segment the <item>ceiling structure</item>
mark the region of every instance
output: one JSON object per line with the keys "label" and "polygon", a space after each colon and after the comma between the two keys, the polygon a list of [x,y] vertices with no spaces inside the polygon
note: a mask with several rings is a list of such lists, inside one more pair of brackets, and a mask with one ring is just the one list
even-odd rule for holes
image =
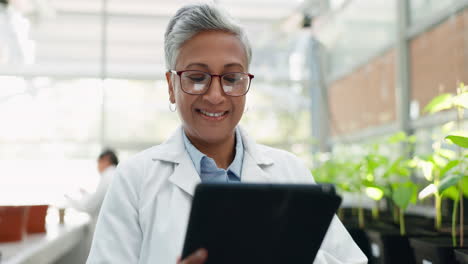
{"label": "ceiling structure", "polygon": [[[165,70],[163,43],[164,32],[169,19],[181,6],[194,1],[180,0],[108,0],[104,1],[90,0],[24,0],[21,9],[30,23],[30,37],[35,43],[35,61],[32,65],[22,66],[0,65],[0,74],[43,76],[52,76],[69,78],[78,77],[100,77],[104,74],[109,77],[136,79],[151,79],[160,78]],[[275,28],[305,4],[299,0],[221,0],[215,1],[226,9],[246,27],[254,50],[259,49]],[[323,6],[323,0],[306,1],[308,8],[316,2]],[[254,62],[260,58],[254,56]],[[264,51],[258,54],[269,54]],[[103,68],[103,61],[107,62]]]}

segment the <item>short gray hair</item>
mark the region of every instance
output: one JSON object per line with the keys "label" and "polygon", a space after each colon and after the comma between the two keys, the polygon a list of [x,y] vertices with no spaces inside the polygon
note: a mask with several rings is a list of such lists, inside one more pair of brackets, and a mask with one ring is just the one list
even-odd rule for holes
{"label": "short gray hair", "polygon": [[164,42],[166,67],[170,70],[174,70],[180,47],[187,41],[199,32],[216,30],[231,33],[238,37],[244,46],[247,58],[248,65],[250,64],[252,55],[251,48],[246,34],[243,28],[231,17],[224,11],[213,4],[195,4],[187,5],[179,9],[169,22],[165,34],[165,38]]}

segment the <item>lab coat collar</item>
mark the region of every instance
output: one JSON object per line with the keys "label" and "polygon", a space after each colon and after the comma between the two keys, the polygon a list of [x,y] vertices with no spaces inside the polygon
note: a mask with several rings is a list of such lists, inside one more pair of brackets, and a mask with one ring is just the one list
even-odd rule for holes
{"label": "lab coat collar", "polygon": [[247,133],[243,128],[239,126],[239,129],[245,149],[245,152],[249,154],[256,164],[260,166],[268,166],[274,164],[273,160],[269,157],[262,151],[258,148],[258,146],[254,140]]}
{"label": "lab coat collar", "polygon": [[[175,168],[169,180],[189,194],[193,195],[196,185],[201,182],[201,180],[185,148],[183,140],[182,127],[179,127],[168,140],[161,144],[153,154],[152,159],[176,164]],[[269,178],[266,172],[261,167],[272,165],[274,163],[272,159],[267,156],[258,146],[253,139],[249,137],[245,131],[241,127],[239,128],[244,146],[244,159],[242,169],[242,182],[268,182]]]}

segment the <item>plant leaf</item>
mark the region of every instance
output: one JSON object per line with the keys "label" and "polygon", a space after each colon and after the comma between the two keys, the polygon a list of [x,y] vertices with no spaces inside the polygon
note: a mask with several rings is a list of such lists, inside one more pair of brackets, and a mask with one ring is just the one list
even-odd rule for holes
{"label": "plant leaf", "polygon": [[373,174],[375,170],[379,165],[379,164],[375,156],[375,155],[370,154],[366,156],[364,160],[363,168],[367,174],[368,173]]}
{"label": "plant leaf", "polygon": [[435,150],[434,152],[438,155],[449,160],[455,159],[456,155],[456,152],[452,150],[440,148],[440,149]]}
{"label": "plant leaf", "polygon": [[441,194],[442,197],[446,198],[450,198],[451,200],[458,201],[459,199],[459,193],[457,188],[455,187],[457,186],[452,186],[444,190]]}
{"label": "plant leaf", "polygon": [[418,167],[421,168],[423,175],[426,179],[426,180],[431,181],[433,180],[433,176],[432,173],[434,168],[434,164],[431,162],[426,161],[422,160],[418,162]]}
{"label": "plant leaf", "polygon": [[460,136],[450,135],[445,138],[448,140],[449,140],[453,143],[459,146],[464,148],[468,148],[468,138],[466,137]]}
{"label": "plant leaf", "polygon": [[463,175],[459,173],[457,173],[448,176],[442,179],[438,186],[438,191],[441,193],[445,190],[452,186],[454,186],[462,179]]}
{"label": "plant leaf", "polygon": [[409,168],[417,168],[419,165],[420,160],[416,158],[412,158],[414,159],[408,160],[408,164]]}
{"label": "plant leaf", "polygon": [[439,155],[432,155],[432,158],[431,159],[438,168],[443,168],[448,163],[447,160]]}
{"label": "plant leaf", "polygon": [[366,191],[367,196],[376,201],[378,201],[382,199],[384,195],[384,191],[381,189],[377,187],[368,187],[367,186]]}
{"label": "plant leaf", "polygon": [[447,165],[442,168],[439,175],[441,176],[439,177],[442,177],[449,171],[453,168],[457,166],[459,164],[459,160],[453,160],[448,163],[447,164]]}
{"label": "plant leaf", "polygon": [[432,195],[433,195],[438,192],[437,189],[437,187],[433,184],[427,185],[424,189],[419,192],[418,197],[421,201],[422,200]]}
{"label": "plant leaf", "polygon": [[403,158],[401,157],[400,157],[392,163],[388,169],[386,171],[383,176],[384,178],[388,178],[388,177],[393,175],[404,176],[409,176],[410,173],[408,169],[406,168],[407,164]]}
{"label": "plant leaf", "polygon": [[459,89],[460,89],[462,93],[468,92],[468,85],[466,85],[462,82],[460,82],[459,85]]}
{"label": "plant leaf", "polygon": [[451,121],[443,125],[441,129],[442,131],[442,133],[447,134],[452,130],[455,128],[456,123],[455,121]]}
{"label": "plant leaf", "polygon": [[438,96],[431,100],[428,105],[424,108],[424,112],[428,112],[432,114],[433,113],[452,108],[452,100],[453,96],[454,95],[445,93]]}
{"label": "plant leaf", "polygon": [[452,101],[455,106],[460,107],[467,109],[468,109],[468,93],[463,93],[453,97]]}
{"label": "plant leaf", "polygon": [[464,194],[464,196],[468,197],[468,175],[465,175],[462,179],[461,181],[462,187]]}
{"label": "plant leaf", "polygon": [[392,185],[393,189],[393,192],[392,199],[399,208],[403,210],[406,210],[410,202],[415,203],[417,199],[417,187],[414,183],[410,182],[405,182],[407,183],[395,183]]}
{"label": "plant leaf", "polygon": [[405,132],[399,131],[401,132],[398,132],[389,137],[388,140],[389,143],[398,143],[406,140],[407,136]]}
{"label": "plant leaf", "polygon": [[410,170],[407,168],[403,167],[399,167],[398,170],[398,174],[401,176],[408,176],[406,177],[410,176]]}

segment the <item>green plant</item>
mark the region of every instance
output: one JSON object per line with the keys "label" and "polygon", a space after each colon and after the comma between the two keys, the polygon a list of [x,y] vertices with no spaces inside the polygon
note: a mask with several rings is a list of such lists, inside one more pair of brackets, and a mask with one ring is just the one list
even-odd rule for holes
{"label": "green plant", "polygon": [[465,160],[467,156],[466,154],[461,154],[461,148],[468,148],[468,137],[451,135],[446,137],[446,139],[451,141],[451,142],[459,147],[459,155],[457,155],[457,159],[450,161],[456,163],[455,172],[442,180],[438,190],[454,201],[454,208],[452,212],[452,240],[453,246],[457,246],[456,235],[456,220],[457,218],[458,204],[460,208],[460,218],[459,222],[460,238],[460,245],[462,248],[464,244],[463,237],[464,221],[463,200],[463,196],[468,197],[468,173],[467,175],[468,167]]}
{"label": "green plant", "polygon": [[[348,164],[348,174],[353,176],[353,190],[361,195],[365,192],[366,195],[375,201],[375,205],[372,210],[372,215],[375,220],[379,217],[379,212],[378,203],[383,197],[387,197],[392,200],[395,205],[395,223],[399,223],[401,235],[405,235],[406,231],[404,217],[404,213],[410,203],[415,203],[417,195],[417,186],[410,181],[410,169],[411,159],[401,156],[392,157],[391,153],[396,153],[391,151],[385,154],[383,150],[387,147],[393,148],[398,147],[402,143],[408,150],[415,141],[415,136],[407,136],[404,132],[400,132],[393,135],[382,143],[376,143],[367,146],[365,154],[360,157],[359,162]],[[358,217],[359,221],[359,225],[362,229],[365,226],[362,206],[359,206]]]}
{"label": "green plant", "polygon": [[440,185],[445,176],[450,173],[453,168],[458,164],[458,160],[453,160],[455,156],[455,152],[451,150],[441,148],[441,144],[437,143],[433,145],[433,153],[430,155],[424,158],[417,157],[414,159],[417,167],[421,170],[424,177],[429,183],[419,194],[419,199],[424,199],[434,194],[434,205],[435,213],[434,226],[436,230],[440,230],[442,223],[442,216],[441,209],[442,199],[448,196],[440,191]]}
{"label": "green plant", "polygon": [[417,186],[410,181],[410,177],[411,159],[403,156],[391,156],[396,151],[391,151],[385,154],[382,149],[385,147],[390,148],[398,148],[402,146],[405,153],[408,153],[415,141],[415,136],[408,136],[403,132],[398,132],[391,136],[382,143],[374,143],[369,149],[367,154],[362,158],[360,163],[361,183],[368,197],[377,202],[372,211],[372,215],[375,220],[379,217],[378,202],[385,197],[393,201],[394,206],[393,210],[394,222],[400,225],[400,233],[405,236],[406,232],[404,217],[404,213],[410,203],[415,203],[417,195]]}
{"label": "green plant", "polygon": [[[382,177],[386,182],[389,187],[388,196],[393,202],[395,206],[394,211],[394,222],[398,223],[400,228],[400,235],[406,235],[406,226],[404,216],[406,210],[410,203],[416,203],[417,199],[418,186],[411,181],[411,170],[414,166],[414,162],[411,157],[402,155],[395,158],[385,166],[385,169]],[[388,143],[396,146],[403,147],[403,154],[409,153],[416,140],[415,136],[409,136],[403,132],[399,132],[388,138]]]}
{"label": "green plant", "polygon": [[459,235],[460,233],[460,246],[463,246],[464,242],[463,240],[464,234],[463,226],[464,222],[463,215],[464,215],[463,196],[466,195],[467,189],[464,182],[466,182],[466,165],[464,161],[465,157],[462,152],[462,148],[466,148],[468,144],[466,141],[466,137],[459,135],[464,133],[461,129],[461,124],[463,117],[464,109],[468,109],[468,86],[466,86],[461,82],[458,88],[456,94],[443,94],[436,97],[426,106],[425,111],[432,114],[444,110],[456,109],[456,125],[457,130],[451,135],[446,138],[458,146],[457,157],[453,160],[452,160],[457,167],[457,171],[441,180],[436,189],[437,192],[444,194],[454,200],[454,207],[452,215],[452,235],[453,245],[456,246],[456,216],[458,209],[458,204],[460,208]]}
{"label": "green plant", "polygon": [[392,189],[392,199],[398,208],[399,223],[400,229],[400,235],[406,235],[406,228],[404,214],[406,210],[410,203],[416,203],[417,199],[418,186],[409,180],[405,182],[396,182],[391,185]]}
{"label": "green plant", "polygon": [[[352,193],[360,195],[362,186],[360,175],[358,171],[360,165],[352,161],[347,157],[341,156],[332,158],[331,154],[327,153],[318,153],[315,158],[317,164],[314,167],[311,171],[317,182],[324,183],[331,183],[335,185],[340,192]],[[358,219],[359,225],[362,229],[364,226],[364,222],[362,206],[359,204],[358,211]],[[339,216],[341,211],[339,210]]]}
{"label": "green plant", "polygon": [[390,192],[388,186],[385,182],[381,182],[381,178],[379,174],[380,169],[389,163],[389,159],[385,156],[380,154],[379,151],[380,145],[376,143],[369,146],[369,153],[364,156],[361,160],[361,165],[360,169],[361,173],[362,183],[365,189],[365,192],[368,197],[375,201],[375,205],[372,209],[372,216],[375,221],[379,218],[379,203],[383,197],[388,196]]}
{"label": "green plant", "polygon": [[389,195],[395,206],[394,211],[394,222],[398,223],[400,227],[400,233],[402,236],[406,234],[406,230],[404,218],[404,214],[407,208],[410,203],[416,203],[417,199],[418,186],[410,180],[410,160],[400,157],[394,161],[386,172],[390,188],[390,192]]}
{"label": "green plant", "polygon": [[340,191],[349,192],[354,192],[357,187],[350,177],[347,177],[346,163],[336,158],[332,159],[331,154],[329,153],[318,153],[315,157],[315,166],[311,171],[314,176],[315,180],[320,183],[331,183],[335,185]]}

